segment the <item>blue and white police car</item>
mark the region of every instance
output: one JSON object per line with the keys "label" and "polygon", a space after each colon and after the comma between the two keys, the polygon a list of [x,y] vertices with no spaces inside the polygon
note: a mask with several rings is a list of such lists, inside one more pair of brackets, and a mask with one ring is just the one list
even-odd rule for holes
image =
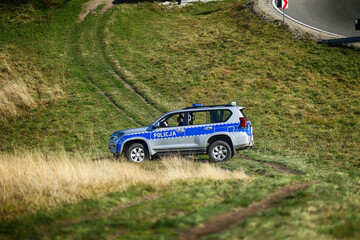
{"label": "blue and white police car", "polygon": [[138,128],[118,131],[113,133],[108,144],[110,151],[116,156],[124,155],[130,162],[141,162],[147,158],[160,154],[168,153],[191,154],[208,154],[211,160],[215,162],[225,161],[229,159],[239,150],[250,148],[254,146],[253,132],[251,123],[244,112],[245,107],[237,106],[235,101],[228,105],[215,105],[205,106],[202,104],[195,104],[191,107],[167,113],[155,121],[154,123],[147,127]]}

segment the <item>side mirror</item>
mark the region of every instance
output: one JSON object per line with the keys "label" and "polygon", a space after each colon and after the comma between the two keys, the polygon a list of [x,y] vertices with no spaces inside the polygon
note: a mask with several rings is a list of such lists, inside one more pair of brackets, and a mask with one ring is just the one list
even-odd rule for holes
{"label": "side mirror", "polygon": [[160,126],[160,122],[158,122],[154,124],[153,127],[154,128],[159,128]]}

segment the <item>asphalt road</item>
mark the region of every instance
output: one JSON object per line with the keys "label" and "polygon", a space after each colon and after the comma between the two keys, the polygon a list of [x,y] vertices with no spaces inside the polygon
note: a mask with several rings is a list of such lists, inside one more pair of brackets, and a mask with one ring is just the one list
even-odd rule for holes
{"label": "asphalt road", "polygon": [[303,23],[322,30],[332,33],[347,37],[360,36],[360,30],[356,31],[355,28],[355,19],[360,19],[360,0],[289,0],[289,7],[284,11],[287,15]]}

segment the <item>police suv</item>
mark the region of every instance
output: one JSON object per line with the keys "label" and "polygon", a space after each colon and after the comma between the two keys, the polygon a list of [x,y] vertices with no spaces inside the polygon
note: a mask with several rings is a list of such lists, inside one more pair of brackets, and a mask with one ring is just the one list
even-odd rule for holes
{"label": "police suv", "polygon": [[215,162],[225,161],[231,158],[236,152],[236,151],[253,147],[254,143],[251,123],[248,119],[244,112],[245,107],[237,106],[235,101],[228,105],[217,105],[205,106],[202,104],[195,104],[191,107],[180,110],[170,112],[157,119],[154,123],[147,127],[138,128],[118,131],[113,133],[108,144],[110,151],[116,156],[125,155],[128,160],[132,162],[140,162],[155,155],[166,153],[195,154],[208,154],[211,160]]}

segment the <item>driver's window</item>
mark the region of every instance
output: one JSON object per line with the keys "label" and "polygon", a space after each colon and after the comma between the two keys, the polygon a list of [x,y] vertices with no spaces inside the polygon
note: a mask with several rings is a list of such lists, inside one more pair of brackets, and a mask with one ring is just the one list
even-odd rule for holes
{"label": "driver's window", "polygon": [[160,121],[160,127],[171,127],[184,126],[184,113],[178,113],[167,116],[161,120]]}

